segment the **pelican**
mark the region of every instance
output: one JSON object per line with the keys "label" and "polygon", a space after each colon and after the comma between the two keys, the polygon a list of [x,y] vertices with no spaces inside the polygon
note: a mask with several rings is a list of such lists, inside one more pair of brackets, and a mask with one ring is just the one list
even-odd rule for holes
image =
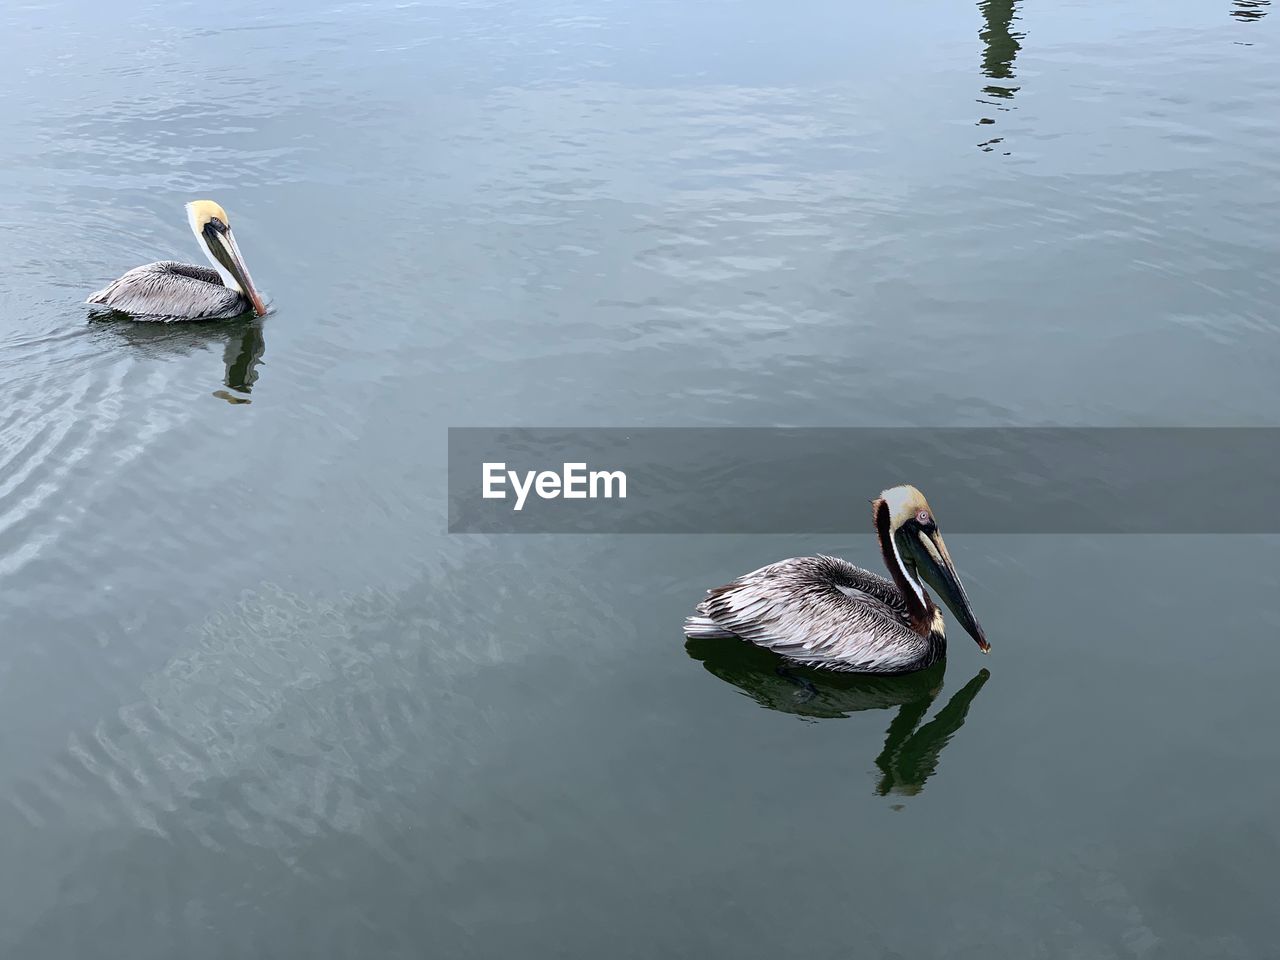
{"label": "pelican", "polygon": [[186,204],[188,220],[197,240],[214,269],[171,261],[159,261],[134,268],[86,300],[88,304],[102,305],[141,320],[166,320],[230,319],[252,310],[261,317],[266,309],[244,263],[223,208],[212,200],[197,200]]}
{"label": "pelican", "polygon": [[835,671],[880,674],[906,673],[927,668],[945,657],[946,643],[943,616],[926,591],[924,583],[936,591],[985,654],[991,649],[975,616],[922,492],[907,484],[883,491],[873,503],[873,517],[883,559],[892,577],[891,581],[839,559],[825,556],[794,558],[767,565],[726,585],[711,590],[684,624],[689,638],[739,637],[804,666]]}

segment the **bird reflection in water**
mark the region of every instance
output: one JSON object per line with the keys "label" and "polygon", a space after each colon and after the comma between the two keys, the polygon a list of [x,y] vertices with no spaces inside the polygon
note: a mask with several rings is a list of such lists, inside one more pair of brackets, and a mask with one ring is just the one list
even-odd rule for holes
{"label": "bird reflection in water", "polygon": [[[1013,109],[1011,102],[1019,87],[1006,83],[1015,77],[1013,66],[1025,35],[1012,29],[1018,10],[1018,0],[981,0],[978,5],[986,23],[979,35],[984,45],[982,71],[984,76],[998,83],[990,83],[983,88],[984,97],[978,101],[1005,113]],[[1003,141],[1004,137],[993,137],[977,145],[986,152],[993,152]],[[997,121],[992,117],[981,117],[978,122],[979,126],[992,125]]]}
{"label": "bird reflection in water", "polygon": [[259,376],[259,367],[265,351],[263,321],[259,318],[241,320],[189,321],[180,324],[140,323],[119,315],[109,315],[89,321],[96,327],[106,328],[144,353],[157,354],[193,354],[221,341],[225,343],[223,354],[224,368],[223,389],[213,390],[212,395],[233,404],[247,404],[251,402],[250,394]]}
{"label": "bird reflection in water", "polygon": [[1258,20],[1266,16],[1271,0],[1233,0],[1233,8],[1230,12],[1232,17],[1242,21],[1249,21]]}
{"label": "bird reflection in water", "polygon": [[249,395],[258,378],[258,366],[265,352],[265,342],[262,330],[262,320],[256,319],[246,322],[242,336],[238,339],[229,337],[224,353],[225,372],[223,381],[228,390],[214,391],[213,395],[232,403],[251,403]]}
{"label": "bird reflection in water", "polygon": [[893,676],[833,673],[789,665],[775,654],[735,638],[689,639],[685,648],[692,658],[701,662],[708,672],[735,686],[764,707],[810,720],[844,718],[861,711],[898,709],[888,727],[883,749],[874,761],[879,771],[876,794],[910,796],[920,793],[926,781],[936,772],[941,752],[963,725],[971,704],[990,676],[984,668],[955,693],[930,721],[922,723],[943,688],[945,661],[919,672]]}

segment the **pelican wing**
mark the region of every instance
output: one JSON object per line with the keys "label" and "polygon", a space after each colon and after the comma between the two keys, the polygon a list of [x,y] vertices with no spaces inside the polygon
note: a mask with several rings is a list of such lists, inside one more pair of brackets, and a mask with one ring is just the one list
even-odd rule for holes
{"label": "pelican wing", "polygon": [[908,612],[897,588],[889,581],[837,558],[818,556],[784,560],[756,570],[727,585],[711,590],[697,610],[721,629],[805,665],[834,670],[887,673],[916,668],[928,657],[930,643],[910,627]]}
{"label": "pelican wing", "polygon": [[112,309],[138,317],[150,317],[168,319],[225,319],[240,315],[248,309],[247,301],[241,293],[224,285],[217,271],[207,267],[170,261],[161,261],[134,268],[105,288],[91,295],[86,302],[104,305]]}

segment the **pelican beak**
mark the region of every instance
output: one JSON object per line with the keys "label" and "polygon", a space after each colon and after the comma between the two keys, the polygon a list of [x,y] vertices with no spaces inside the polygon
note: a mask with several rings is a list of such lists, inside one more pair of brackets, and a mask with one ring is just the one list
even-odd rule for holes
{"label": "pelican beak", "polygon": [[989,652],[990,648],[982,628],[978,622],[940,534],[934,527],[928,530],[918,529],[910,533],[907,538],[918,572],[943,601],[978,645],[984,654]]}
{"label": "pelican beak", "polygon": [[220,223],[216,224],[212,221],[205,225],[203,232],[211,252],[235,279],[239,285],[241,290],[250,301],[256,315],[264,316],[266,312],[265,305],[253,282],[230,227]]}

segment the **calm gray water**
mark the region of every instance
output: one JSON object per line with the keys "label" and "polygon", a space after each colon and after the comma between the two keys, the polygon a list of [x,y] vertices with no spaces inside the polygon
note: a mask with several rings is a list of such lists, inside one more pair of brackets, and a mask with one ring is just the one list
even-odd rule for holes
{"label": "calm gray water", "polygon": [[[685,647],[679,623],[703,590],[772,559],[821,550],[876,567],[871,536],[447,536],[445,432],[448,426],[1275,425],[1280,422],[1280,11],[1263,0],[916,4],[673,2],[200,3],[52,0],[4,5],[0,90],[0,757],[0,954],[12,958],[447,957],[1259,958],[1280,955],[1275,906],[1280,764],[1273,691],[1280,664],[1279,537],[951,536],[949,544],[995,650],[986,658],[958,631],[945,671],[897,682],[793,684],[739,649]],[[128,267],[157,258],[199,259],[181,204],[206,195],[223,203],[273,313],[261,323],[199,328],[87,323],[81,299]],[[1217,511],[1249,511],[1226,475]],[[947,494],[912,476],[932,498],[945,531]]]}

